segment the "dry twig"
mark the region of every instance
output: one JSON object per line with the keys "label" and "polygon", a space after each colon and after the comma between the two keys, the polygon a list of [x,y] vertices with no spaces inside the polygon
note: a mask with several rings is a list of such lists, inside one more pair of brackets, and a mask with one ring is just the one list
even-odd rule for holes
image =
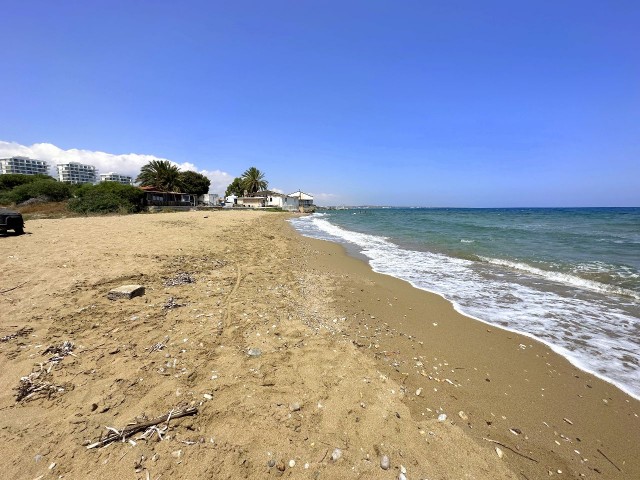
{"label": "dry twig", "polygon": [[26,281],[18,285],[11,288],[0,291],[0,294],[3,294],[11,291],[21,287],[22,286],[28,283],[28,281]]}
{"label": "dry twig", "polygon": [[622,470],[606,455],[598,448],[597,451],[607,460],[620,472],[622,472]]}
{"label": "dry twig", "polygon": [[[161,435],[165,433],[168,428],[169,422],[172,419],[198,414],[198,407],[187,407],[182,410],[176,411],[172,410],[167,414],[145,422],[142,422],[126,426],[122,430],[118,430],[112,427],[106,427],[110,432],[106,437],[98,439],[97,441],[87,446],[88,449],[105,446],[115,441],[126,441],[127,437],[139,432],[145,431],[141,438],[149,438],[153,433],[157,433],[162,440]],[[161,428],[155,427],[163,422],[167,422],[165,426]],[[147,436],[149,429],[152,432]]]}
{"label": "dry twig", "polygon": [[522,457],[532,461],[536,463],[539,463],[539,461],[535,459],[521,453],[511,447],[500,442],[499,441],[483,437],[483,440],[497,444],[501,446]]}

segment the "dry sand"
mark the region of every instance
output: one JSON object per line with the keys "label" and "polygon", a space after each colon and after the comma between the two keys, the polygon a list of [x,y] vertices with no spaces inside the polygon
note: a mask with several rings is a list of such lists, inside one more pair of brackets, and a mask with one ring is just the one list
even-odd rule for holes
{"label": "dry sand", "polygon": [[[608,384],[578,370],[541,344],[461,316],[444,300],[395,279],[373,273],[364,262],[347,257],[338,245],[301,238],[287,225],[285,214],[244,211],[221,211],[27,221],[27,236],[0,238],[0,291],[19,286],[0,295],[0,337],[10,335],[0,343],[0,437],[2,478],[187,478],[397,478],[404,467],[407,479],[491,479],[580,478],[625,479],[640,478],[640,404]],[[197,405],[198,415],[172,420],[161,442],[154,437],[89,449],[85,446],[108,433],[105,427],[121,429],[133,421],[157,417],[183,405]],[[42,368],[52,370],[41,378],[54,386],[52,392],[15,401],[20,378]],[[130,282],[145,285],[146,295],[128,300],[109,301],[108,290]],[[73,341],[73,354],[51,363],[47,347]],[[166,287],[165,281],[185,272],[196,282]],[[390,458],[390,470],[379,467],[382,454]],[[10,336],[24,327],[34,329],[25,335]],[[248,356],[249,349],[259,349],[259,356]]]}

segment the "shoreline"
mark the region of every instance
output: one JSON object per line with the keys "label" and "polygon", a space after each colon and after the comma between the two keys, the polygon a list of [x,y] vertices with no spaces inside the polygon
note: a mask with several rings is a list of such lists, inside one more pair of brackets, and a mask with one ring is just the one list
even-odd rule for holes
{"label": "shoreline", "polygon": [[[414,413],[436,416],[437,411],[447,411],[449,418],[461,411],[475,410],[475,422],[468,423],[469,429],[475,429],[475,438],[498,438],[505,442],[517,442],[523,449],[525,444],[540,456],[549,459],[548,472],[573,471],[576,476],[598,473],[596,469],[610,478],[631,478],[640,474],[640,466],[637,460],[640,437],[640,401],[611,382],[581,368],[543,342],[531,336],[497,326],[463,313],[441,294],[417,288],[409,282],[387,274],[374,271],[365,260],[350,255],[342,244],[304,237],[319,255],[314,268],[330,270],[337,277],[347,276],[351,279],[336,290],[344,292],[351,288],[354,295],[361,298],[354,301],[343,295],[337,300],[338,308],[349,312],[352,318],[351,328],[357,331],[351,339],[357,343],[370,345],[361,347],[361,351],[372,350],[371,345],[381,345],[372,354],[383,359],[379,352],[410,352],[389,368],[389,362],[378,362],[400,381],[414,381],[411,387],[422,388],[421,395],[409,395],[410,402],[419,401],[428,387],[451,389],[452,385],[427,379],[436,377],[428,371],[425,377],[409,367],[419,353],[424,357],[440,358],[444,355],[449,366],[483,364],[486,376],[476,374],[466,385],[490,397],[491,401],[482,401],[475,395],[465,401],[440,399],[444,406],[440,410],[430,407],[431,413],[419,408]],[[626,451],[624,465],[627,471],[623,474],[601,454],[609,448]],[[380,328],[381,324],[388,328],[396,327],[392,340],[387,338],[385,346],[380,335],[370,335],[371,329]],[[530,468],[530,460],[517,462],[517,469],[536,478],[543,473]],[[515,425],[506,427],[509,422],[492,410],[493,401],[505,404],[506,417]],[[518,411],[524,404],[529,408],[527,415],[537,417],[535,422],[526,421]],[[493,429],[496,417],[506,423],[501,432]],[[513,435],[513,428],[528,435],[533,441],[522,442],[522,435]],[[490,393],[487,385],[504,391],[504,397]],[[507,374],[498,373],[506,365],[519,365]],[[447,322],[455,323],[450,332],[441,333]],[[460,330],[473,331],[472,337],[461,338]],[[461,344],[453,348],[442,348],[442,344],[455,342]],[[527,363],[517,357],[532,352]],[[481,344],[488,340],[482,336],[492,337],[484,352]],[[436,331],[445,341],[430,339]],[[473,360],[461,350],[473,349]],[[398,312],[385,312],[385,305],[391,310],[401,310],[401,319]],[[528,391],[526,395],[513,393],[517,389]],[[575,418],[586,419],[579,428]],[[402,308],[403,303],[412,303],[412,308]],[[564,434],[573,430],[574,439]],[[414,345],[417,337],[424,344]],[[548,406],[540,407],[536,402],[543,402]],[[563,466],[554,469],[552,462]],[[354,302],[359,303],[360,309],[354,308]],[[519,379],[523,374],[532,378]],[[482,436],[477,436],[477,430],[483,431]],[[466,420],[473,416],[465,413]]]}
{"label": "shoreline", "polygon": [[[346,254],[341,245],[302,237],[287,221],[289,214],[221,211],[38,220],[27,222],[27,235],[3,238],[7,254],[0,257],[0,269],[11,273],[0,282],[0,290],[21,285],[0,296],[0,337],[0,380],[5,387],[0,393],[0,445],[5,451],[4,473],[12,478],[167,478],[365,478],[389,480],[406,468],[408,478],[456,479],[468,476],[484,480],[558,477],[624,479],[639,476],[640,405],[607,383],[582,372],[543,345],[462,316],[441,296],[416,289],[402,280],[373,272],[367,264]],[[143,418],[154,418],[186,404],[199,408],[196,416],[172,420],[161,441],[134,438],[134,444],[117,442],[102,448],[86,450],[109,427],[118,429]],[[48,394],[16,401],[15,389],[20,379],[42,365],[52,368],[45,378],[57,388]],[[110,289],[129,282],[145,285],[145,296],[115,301],[105,298]],[[74,342],[74,353],[52,364],[47,349],[66,341]],[[188,273],[194,282],[168,284],[167,279],[183,279]],[[389,471],[380,467],[383,455],[390,457]]]}
{"label": "shoreline", "polygon": [[[449,298],[446,292],[418,285],[412,281],[376,268],[371,263],[371,259],[359,251],[361,247],[357,243],[353,244],[347,240],[340,238],[333,240],[309,236],[300,232],[292,225],[293,229],[301,235],[311,239],[326,241],[342,246],[346,255],[364,262],[373,272],[403,281],[415,288],[441,297],[451,304],[458,313],[469,318],[483,323],[492,328],[496,328],[519,335],[523,336],[545,345],[558,355],[564,358],[580,370],[612,385],[635,400],[640,401],[640,391],[636,392],[629,386],[614,378],[609,377],[593,368],[582,358],[573,354],[569,349],[528,332],[497,323],[493,323],[474,314],[467,312],[461,304]],[[596,288],[586,287],[589,290],[604,295],[609,294],[600,287]],[[613,292],[614,294],[636,299],[637,295],[629,292],[619,293]],[[405,249],[398,244],[398,248]],[[553,281],[545,277],[546,281]]]}

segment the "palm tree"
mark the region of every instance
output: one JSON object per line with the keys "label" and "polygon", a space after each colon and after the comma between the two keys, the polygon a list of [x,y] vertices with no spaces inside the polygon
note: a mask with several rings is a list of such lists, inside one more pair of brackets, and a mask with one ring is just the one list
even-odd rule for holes
{"label": "palm tree", "polygon": [[152,160],[141,168],[140,173],[136,179],[142,186],[150,186],[162,191],[179,191],[181,187],[180,176],[180,171],[178,167],[170,162],[165,160]]}
{"label": "palm tree", "polygon": [[249,193],[254,193],[261,190],[265,190],[268,186],[268,183],[265,179],[265,174],[256,168],[255,167],[251,167],[242,174],[241,180],[242,184],[242,188]]}

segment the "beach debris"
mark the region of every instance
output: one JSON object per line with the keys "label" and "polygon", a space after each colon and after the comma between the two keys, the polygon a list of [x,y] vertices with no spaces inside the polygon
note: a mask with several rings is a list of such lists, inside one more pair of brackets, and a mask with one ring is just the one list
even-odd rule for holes
{"label": "beach debris", "polygon": [[188,284],[195,283],[196,281],[195,277],[190,274],[182,272],[175,275],[169,278],[164,281],[164,286],[169,287],[178,286]]}
{"label": "beach debris", "polygon": [[254,347],[252,348],[250,348],[247,352],[248,356],[253,357],[258,357],[262,355],[262,351],[258,348]]}
{"label": "beach debris", "polygon": [[620,472],[622,472],[622,471],[607,455],[598,448],[597,449],[598,453],[599,453],[610,463]]}
{"label": "beach debris", "polygon": [[405,474],[401,472],[400,472],[398,476],[398,480],[407,480],[407,478]]}
{"label": "beach debris", "polygon": [[445,422],[447,419],[447,415],[443,413],[439,415],[437,419],[439,423],[440,422]]}
{"label": "beach debris", "polygon": [[380,467],[384,470],[388,470],[390,467],[390,460],[388,456],[387,455],[383,455],[381,458],[380,463]]}
{"label": "beach debris", "polygon": [[567,418],[563,418],[563,420],[567,423],[571,425],[573,425],[573,422]]}
{"label": "beach debris", "polygon": [[339,460],[342,456],[342,450],[339,448],[335,448],[332,453],[331,455],[331,459],[335,462]]}
{"label": "beach debris", "polygon": [[108,292],[107,297],[109,300],[126,299],[131,299],[138,296],[143,296],[145,293],[145,287],[140,285],[123,285]]}
{"label": "beach debris", "polygon": [[73,351],[75,346],[73,342],[69,341],[65,341],[58,346],[53,345],[48,347],[45,351],[42,352],[43,355],[50,354],[54,354],[48,361],[53,363],[57,363],[63,360],[65,356],[71,355],[74,356]]}
{"label": "beach debris", "polygon": [[[178,409],[173,409],[165,415],[160,416],[148,421],[130,424],[120,430],[112,427],[105,427],[110,433],[87,446],[86,449],[91,449],[104,446],[116,441],[126,442],[127,438],[138,432],[144,432],[136,440],[152,438],[154,434],[157,434],[159,439],[162,440],[162,436],[168,431],[170,420],[197,414],[199,409],[194,406]],[[160,427],[157,426],[164,423],[166,424]]]}
{"label": "beach debris", "polygon": [[523,432],[520,429],[516,428],[510,428],[509,430],[512,434],[517,435],[519,435]]}
{"label": "beach debris", "polygon": [[468,416],[466,415],[464,411],[460,411],[459,410],[458,415],[461,419],[465,421],[468,420]]}
{"label": "beach debris", "polygon": [[186,304],[181,304],[175,301],[174,297],[169,297],[166,302],[163,306],[163,309],[167,310],[169,309],[173,309],[181,307],[182,307]]}
{"label": "beach debris", "polygon": [[42,364],[40,364],[40,370],[35,371],[27,376],[21,377],[18,387],[15,388],[16,392],[16,401],[29,400],[33,399],[39,396],[45,396],[49,397],[54,394],[66,390],[63,386],[54,384],[47,379],[54,364],[50,364],[46,370]]}
{"label": "beach debris", "polygon": [[25,326],[21,328],[15,332],[11,334],[6,335],[2,337],[0,337],[0,342],[6,342],[15,338],[20,337],[26,336],[32,333],[33,332],[33,328]]}
{"label": "beach debris", "polygon": [[504,455],[502,450],[498,447],[495,447],[496,454],[497,454],[500,459],[502,459]]}
{"label": "beach debris", "polygon": [[290,469],[294,467],[296,463],[294,459],[290,459],[288,464]]}
{"label": "beach debris", "polygon": [[415,393],[417,395],[415,396],[420,396],[420,395],[422,392],[422,388],[418,388]]}
{"label": "beach debris", "polygon": [[28,281],[26,281],[19,284],[16,286],[0,291],[0,295],[1,294],[7,293],[21,287],[22,286],[28,283]]}
{"label": "beach debris", "polygon": [[[532,461],[536,463],[539,463],[539,461],[533,458],[521,453],[515,449],[499,441],[483,437],[483,440],[496,444],[511,451],[512,452],[522,457]],[[496,447],[496,454],[498,449]]]}
{"label": "beach debris", "polygon": [[164,343],[160,342],[159,342],[149,347],[149,353],[156,352],[154,351],[159,351],[163,350],[166,346]]}

